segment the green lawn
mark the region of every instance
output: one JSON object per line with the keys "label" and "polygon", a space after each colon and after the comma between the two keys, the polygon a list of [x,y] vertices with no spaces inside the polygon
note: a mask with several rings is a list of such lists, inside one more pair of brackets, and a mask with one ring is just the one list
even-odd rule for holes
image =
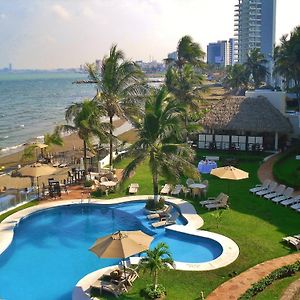
{"label": "green lawn", "polygon": [[[240,248],[240,254],[237,260],[229,266],[214,271],[204,272],[165,271],[160,274],[160,282],[166,286],[168,294],[168,299],[188,299],[200,299],[201,290],[206,296],[223,282],[231,278],[232,274],[237,274],[263,261],[288,254],[295,251],[280,242],[283,236],[299,233],[300,223],[299,214],[290,209],[252,195],[248,192],[249,188],[258,183],[257,170],[263,159],[263,154],[255,154],[235,153],[234,157],[239,159],[239,168],[249,172],[249,179],[229,182],[210,175],[202,176],[209,180],[208,196],[215,196],[222,191],[227,192],[229,186],[230,208],[224,212],[220,227],[216,228],[213,212],[209,212],[198,206],[198,200],[188,199],[195,207],[200,216],[204,219],[203,229],[220,233],[233,239]],[[139,194],[152,194],[152,182],[148,165],[145,163],[138,168],[133,177],[129,179],[117,193],[110,194],[108,198],[124,196],[129,182],[136,182],[140,184]],[[151,280],[147,274],[141,274],[140,279],[136,280],[134,286],[128,293],[123,295],[120,299],[142,299],[138,292]],[[124,159],[114,167],[124,168],[131,159]],[[223,158],[232,157],[234,154],[215,153],[212,155],[219,155]],[[202,155],[206,155],[206,152],[202,151],[197,154],[196,163]],[[165,181],[161,179],[161,184]],[[219,165],[223,164],[222,160]]]}
{"label": "green lawn", "polygon": [[[293,252],[290,248],[281,243],[282,236],[299,233],[300,223],[299,214],[289,209],[252,195],[248,192],[249,188],[253,186],[259,182],[257,178],[257,170],[263,158],[263,154],[247,154],[243,153],[233,155],[240,160],[238,167],[249,172],[250,178],[246,180],[228,182],[209,175],[202,176],[209,180],[209,185],[208,196],[215,196],[222,191],[227,192],[229,186],[230,204],[230,208],[224,212],[220,227],[216,228],[213,212],[209,212],[198,206],[198,200],[187,199],[195,206],[200,216],[204,219],[204,225],[202,229],[208,230],[220,233],[231,238],[237,243],[240,248],[240,254],[237,260],[227,267],[213,271],[205,272],[191,272],[173,271],[163,272],[160,276],[161,283],[165,285],[167,289],[169,299],[199,299],[202,290],[206,296],[219,285],[230,278],[232,272],[239,273],[258,263],[273,258],[289,254]],[[114,195],[110,195],[110,197],[124,195],[126,188],[130,182],[138,182],[140,186],[139,194],[151,194],[152,189],[151,182],[150,171],[147,164],[143,164],[136,171],[134,176],[124,183],[124,188]],[[148,276],[142,275],[140,279],[135,282],[134,286],[129,293],[125,294],[121,299],[141,299],[139,295],[139,290],[144,287],[149,278]],[[123,168],[131,160],[125,159],[115,166],[118,168]],[[223,158],[232,157],[232,154],[214,153],[214,155],[219,155]],[[202,155],[208,154],[202,151],[198,153],[197,162]],[[165,182],[161,179],[161,183]]]}
{"label": "green lawn", "polygon": [[290,284],[299,279],[300,279],[300,273],[299,273],[294,276],[289,277],[279,280],[275,282],[270,286],[263,291],[254,298],[256,300],[279,300],[286,289]]}

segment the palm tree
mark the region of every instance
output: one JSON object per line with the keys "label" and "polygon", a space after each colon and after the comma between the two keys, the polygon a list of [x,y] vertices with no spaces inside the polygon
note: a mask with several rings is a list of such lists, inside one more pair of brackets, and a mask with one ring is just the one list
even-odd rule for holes
{"label": "palm tree", "polygon": [[249,75],[244,65],[239,64],[235,64],[235,65],[226,67],[226,74],[224,80],[224,85],[232,90],[234,94],[239,93],[244,90],[248,88]]}
{"label": "palm tree", "polygon": [[133,144],[129,150],[128,155],[132,155],[136,158],[127,166],[123,172],[123,180],[129,177],[139,164],[149,158],[149,164],[152,175],[152,179],[154,199],[157,200],[158,190],[158,176],[161,175],[170,180],[178,180],[182,174],[194,176],[198,173],[194,165],[190,163],[193,159],[194,151],[186,144],[181,144],[177,141],[181,139],[182,132],[184,133],[182,117],[184,110],[173,98],[164,85],[160,90],[154,91],[149,95],[146,101],[145,108],[144,117],[133,119],[133,123],[137,129],[139,140]]}
{"label": "palm tree", "polygon": [[62,125],[57,126],[56,131],[59,132],[77,132],[79,137],[79,138],[83,140],[84,158],[84,164],[85,174],[87,174],[87,148],[92,149],[91,138],[96,136],[101,140],[105,140],[108,135],[109,124],[101,122],[101,119],[105,114],[104,108],[102,107],[96,102],[92,100],[85,100],[80,103],[74,103],[70,105],[67,109],[65,114],[65,118],[68,124]]}
{"label": "palm tree", "polygon": [[134,62],[125,59],[124,53],[120,50],[118,50],[116,45],[112,45],[109,56],[103,58],[100,72],[94,64],[87,64],[86,68],[88,72],[90,80],[87,82],[96,84],[97,90],[97,94],[95,98],[104,108],[109,119],[110,125],[110,166],[112,166],[113,140],[113,117],[116,116],[130,120],[132,115],[138,114],[141,107],[140,100],[144,92],[145,85],[143,72],[141,70]]}
{"label": "palm tree", "polygon": [[266,76],[268,73],[266,65],[267,61],[264,56],[257,47],[248,54],[246,63],[244,64],[250,76],[251,74],[253,79],[255,89],[259,87],[264,80],[265,82]]}
{"label": "palm tree", "polygon": [[140,267],[145,270],[149,270],[150,274],[153,275],[153,283],[154,289],[155,291],[158,285],[158,272],[161,270],[169,269],[168,268],[167,264],[173,264],[173,260],[167,244],[161,242],[152,250],[147,250],[146,253],[147,256],[142,258],[141,262],[140,263]]}

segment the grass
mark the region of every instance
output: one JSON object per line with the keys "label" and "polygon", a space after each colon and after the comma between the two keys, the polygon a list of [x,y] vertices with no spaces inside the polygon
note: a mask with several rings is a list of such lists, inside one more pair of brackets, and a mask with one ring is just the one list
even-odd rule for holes
{"label": "grass", "polygon": [[[233,239],[238,245],[240,249],[240,254],[237,260],[227,267],[207,272],[199,272],[165,271],[160,274],[160,283],[166,286],[169,299],[200,299],[201,290],[206,296],[223,282],[231,278],[233,272],[237,274],[263,261],[295,252],[281,242],[283,236],[299,233],[300,223],[299,215],[290,209],[277,205],[270,201],[254,196],[248,192],[249,188],[254,186],[259,182],[256,174],[259,166],[264,156],[263,154],[243,153],[235,153],[234,157],[239,160],[239,168],[249,172],[249,179],[238,181],[221,180],[211,175],[202,176],[209,180],[208,196],[215,196],[222,191],[226,192],[230,184],[230,208],[224,212],[219,228],[217,228],[213,214],[199,206],[198,200],[188,199],[195,207],[200,216],[204,219],[203,229],[220,233]],[[138,182],[140,186],[139,194],[151,194],[152,186],[149,166],[145,162],[136,170],[135,175],[126,182],[118,193],[109,197],[123,195],[129,183]],[[149,275],[143,275],[135,283],[130,292],[122,296],[121,299],[142,299],[138,293],[150,280]],[[115,166],[119,168],[126,166],[130,159],[125,159]],[[232,157],[234,154],[213,153],[224,158]],[[197,154],[197,161],[203,156],[208,155],[208,152],[202,151]],[[161,179],[161,184],[165,181]]]}
{"label": "grass", "polygon": [[290,284],[299,279],[300,279],[300,273],[299,273],[294,276],[289,277],[276,281],[262,292],[257,295],[254,299],[257,300],[279,300],[286,289]]}

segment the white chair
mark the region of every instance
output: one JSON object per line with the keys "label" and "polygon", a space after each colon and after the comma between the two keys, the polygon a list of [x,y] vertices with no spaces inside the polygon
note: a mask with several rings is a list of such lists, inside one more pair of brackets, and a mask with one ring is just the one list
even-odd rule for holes
{"label": "white chair", "polygon": [[249,192],[253,193],[254,194],[259,191],[260,191],[264,190],[268,188],[271,182],[271,180],[270,179],[266,179],[262,184],[258,184],[254,187],[250,189],[249,188]]}
{"label": "white chair", "polygon": [[294,191],[294,188],[289,187],[284,191],[282,196],[275,197],[271,199],[273,202],[278,204],[280,202],[291,198]]}
{"label": "white chair", "polygon": [[290,199],[285,200],[279,203],[282,205],[287,206],[291,205],[296,204],[299,202],[300,202],[300,195],[297,196]]}
{"label": "white chair", "polygon": [[279,185],[278,185],[276,189],[275,188],[274,192],[264,195],[264,198],[269,200],[275,197],[277,197],[282,196],[284,191],[285,191],[286,187],[285,185],[281,184]]}
{"label": "white chair", "polygon": [[269,188],[266,189],[261,191],[256,192],[256,195],[261,196],[261,197],[267,194],[272,193],[274,192],[278,185],[277,182],[271,182]]}

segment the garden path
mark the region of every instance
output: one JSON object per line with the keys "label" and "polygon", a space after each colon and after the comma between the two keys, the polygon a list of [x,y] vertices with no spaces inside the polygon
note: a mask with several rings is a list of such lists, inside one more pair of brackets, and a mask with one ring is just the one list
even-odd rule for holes
{"label": "garden path", "polygon": [[250,288],[253,283],[255,283],[275,270],[286,265],[291,264],[299,260],[300,260],[300,253],[296,253],[266,261],[255,266],[247,270],[235,277],[227,281],[218,287],[210,294],[206,298],[206,300],[236,300]]}

